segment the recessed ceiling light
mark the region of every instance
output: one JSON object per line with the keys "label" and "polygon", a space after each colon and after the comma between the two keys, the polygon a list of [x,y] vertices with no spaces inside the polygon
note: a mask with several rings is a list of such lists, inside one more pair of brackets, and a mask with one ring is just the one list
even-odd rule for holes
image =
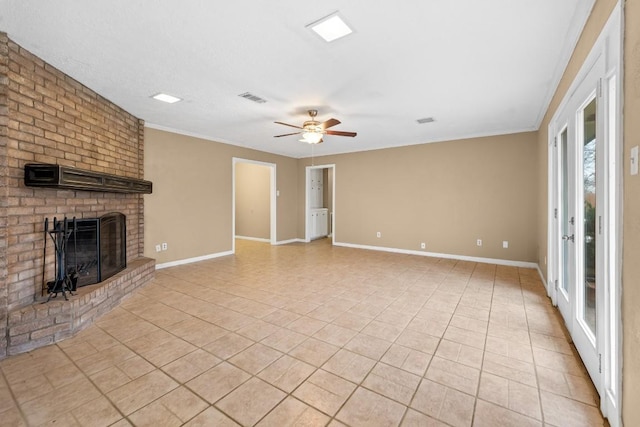
{"label": "recessed ceiling light", "polygon": [[336,12],[313,23],[308,25],[307,28],[310,28],[327,42],[331,42],[352,33],[353,31]]}
{"label": "recessed ceiling light", "polygon": [[161,101],[168,103],[174,103],[178,102],[182,100],[181,98],[174,97],[174,96],[163,93],[159,93],[157,94],[152,96],[152,98]]}

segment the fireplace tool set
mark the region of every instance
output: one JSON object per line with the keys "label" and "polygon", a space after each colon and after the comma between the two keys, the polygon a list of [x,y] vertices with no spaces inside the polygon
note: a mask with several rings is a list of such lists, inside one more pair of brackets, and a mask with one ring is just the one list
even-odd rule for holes
{"label": "fireplace tool set", "polygon": [[[71,296],[76,289],[78,278],[77,263],[76,259],[73,266],[69,268],[69,263],[67,249],[72,239],[75,249],[77,246],[77,238],[76,236],[77,224],[75,216],[70,222],[66,217],[59,222],[54,216],[52,229],[49,226],[49,219],[45,218],[44,227],[45,239],[43,253],[43,276],[42,295],[44,296],[45,289],[49,296],[45,302],[49,302],[52,298],[56,298],[60,292],[68,302],[67,291]],[[45,282],[47,235],[52,239],[55,252],[55,280],[51,281]],[[74,249],[75,256],[77,259],[77,253]],[[73,223],[73,228],[68,226]]]}

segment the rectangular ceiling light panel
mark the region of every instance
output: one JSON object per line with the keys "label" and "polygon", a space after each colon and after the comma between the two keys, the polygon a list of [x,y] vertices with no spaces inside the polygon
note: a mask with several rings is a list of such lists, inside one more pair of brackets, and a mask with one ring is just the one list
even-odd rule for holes
{"label": "rectangular ceiling light panel", "polygon": [[352,33],[353,31],[336,12],[307,26],[326,41],[331,42]]}

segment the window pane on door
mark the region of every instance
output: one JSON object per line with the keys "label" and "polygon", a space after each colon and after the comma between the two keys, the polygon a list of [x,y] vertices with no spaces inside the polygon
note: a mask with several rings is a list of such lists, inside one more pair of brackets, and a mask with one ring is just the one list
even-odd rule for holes
{"label": "window pane on door", "polygon": [[[568,183],[569,179],[568,142],[568,131],[566,127],[560,134],[560,154],[561,174],[560,219],[561,235],[566,236],[570,235],[569,224],[569,194]],[[561,274],[561,280],[560,287],[566,293],[568,292],[569,276],[569,240],[563,239],[561,246],[561,260],[560,264]]]}
{"label": "window pane on door", "polygon": [[584,109],[582,113],[583,157],[583,170],[584,210],[583,214],[584,222],[584,277],[583,308],[583,320],[595,336],[596,324],[596,224],[597,219],[596,212],[596,101],[595,97]]}

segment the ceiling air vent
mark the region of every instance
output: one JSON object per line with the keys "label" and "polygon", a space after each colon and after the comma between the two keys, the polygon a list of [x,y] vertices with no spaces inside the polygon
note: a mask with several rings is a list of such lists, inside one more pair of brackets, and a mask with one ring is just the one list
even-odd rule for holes
{"label": "ceiling air vent", "polygon": [[249,92],[246,92],[239,95],[238,96],[242,97],[251,101],[258,103],[264,103],[268,102],[264,99],[253,94]]}
{"label": "ceiling air vent", "polygon": [[426,118],[422,118],[417,120],[418,125],[419,124],[423,124],[427,123],[434,122],[434,118],[432,117],[428,117]]}

